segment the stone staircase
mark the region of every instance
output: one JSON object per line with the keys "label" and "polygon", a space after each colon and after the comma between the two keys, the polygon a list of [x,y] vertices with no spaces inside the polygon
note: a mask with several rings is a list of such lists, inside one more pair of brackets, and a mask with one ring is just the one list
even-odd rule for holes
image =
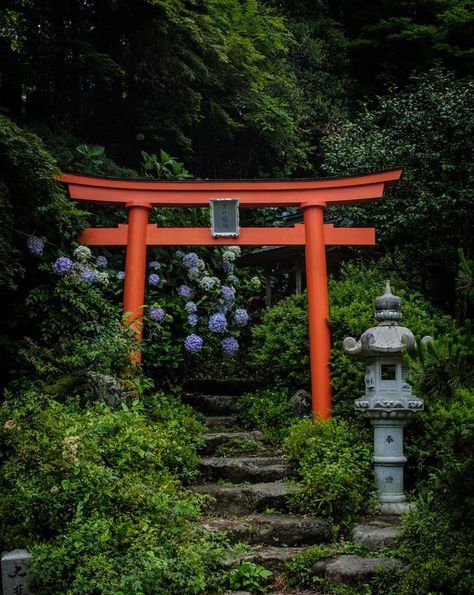
{"label": "stone staircase", "polygon": [[[259,430],[247,431],[240,429],[238,416],[233,413],[240,396],[228,395],[187,395],[182,400],[207,416],[204,422],[207,428],[200,466],[203,482],[193,486],[191,490],[210,497],[203,507],[205,515],[201,526],[212,532],[225,532],[230,542],[250,544],[247,552],[230,556],[225,565],[230,568],[244,561],[251,561],[265,567],[278,575],[292,557],[304,551],[310,545],[330,542],[332,537],[328,524],[324,520],[288,513],[288,497],[297,491],[296,486],[287,480],[288,471],[283,453],[266,441],[264,436]],[[275,595],[281,591],[269,591]],[[305,595],[312,595],[308,590]]]}
{"label": "stone staircase", "polygon": [[[272,571],[275,586],[268,591],[269,595],[324,595],[306,590],[277,589],[276,585],[284,584],[280,577],[286,563],[312,545],[330,543],[332,539],[331,529],[325,520],[288,513],[288,498],[297,492],[297,487],[287,479],[288,471],[284,454],[277,446],[268,443],[259,430],[247,431],[239,427],[239,419],[235,411],[239,395],[185,395],[182,400],[206,416],[205,423],[208,430],[204,437],[205,442],[200,463],[202,482],[191,487],[192,491],[209,497],[203,506],[204,515],[200,523],[210,532],[224,532],[231,543],[247,543],[248,550],[238,555],[230,554],[224,566],[231,568],[245,561],[257,563]],[[357,586],[371,580],[380,568],[403,569],[403,564],[397,559],[377,555],[359,556],[343,554],[316,562],[311,569],[313,575],[322,577],[331,582]],[[353,541],[374,552],[395,546],[401,519],[381,517],[369,519],[353,528]],[[242,590],[228,595],[250,595]]]}

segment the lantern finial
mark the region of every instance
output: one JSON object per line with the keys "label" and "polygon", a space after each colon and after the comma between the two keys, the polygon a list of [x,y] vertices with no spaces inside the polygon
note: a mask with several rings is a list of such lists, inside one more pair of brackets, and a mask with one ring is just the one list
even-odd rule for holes
{"label": "lantern finial", "polygon": [[381,324],[392,324],[403,319],[403,315],[401,309],[402,301],[400,297],[393,295],[389,280],[386,280],[385,294],[375,299],[375,313],[374,318]]}

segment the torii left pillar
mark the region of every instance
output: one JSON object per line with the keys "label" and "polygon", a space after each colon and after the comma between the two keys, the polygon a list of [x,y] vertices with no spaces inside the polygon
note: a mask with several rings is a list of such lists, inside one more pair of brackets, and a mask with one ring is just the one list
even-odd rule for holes
{"label": "torii left pillar", "polygon": [[[123,303],[124,303],[124,312],[131,317],[131,325],[135,328],[137,340],[142,340],[143,308],[145,298],[146,257],[147,249],[146,238],[149,215],[152,206],[147,203],[138,204],[133,202],[125,204],[128,211],[128,225],[127,246],[125,266],[125,279]],[[138,364],[141,360],[141,351],[133,352],[133,361]]]}
{"label": "torii left pillar", "polygon": [[[147,246],[176,246],[271,245],[275,246],[305,245],[306,263],[313,418],[328,419],[331,410],[329,308],[325,249],[327,245],[374,245],[376,231],[372,228],[337,228],[324,222],[324,210],[327,206],[374,201],[381,197],[386,186],[394,185],[401,175],[401,169],[328,179],[271,181],[265,180],[196,180],[190,181],[114,180],[69,174],[62,175],[58,180],[67,184],[72,199],[98,203],[121,204],[127,208],[129,213],[127,225],[119,224],[117,228],[87,229],[81,234],[81,241],[88,245],[103,246],[127,246],[125,273],[124,310],[136,331],[137,338],[141,339],[145,287]],[[298,207],[304,211],[304,225],[298,224],[291,228],[241,228],[239,238],[212,238],[209,228],[161,228],[147,223],[151,207],[209,207],[209,199],[217,197],[239,197],[242,208],[269,207]],[[140,362],[140,352],[135,352],[133,356],[135,362]]]}

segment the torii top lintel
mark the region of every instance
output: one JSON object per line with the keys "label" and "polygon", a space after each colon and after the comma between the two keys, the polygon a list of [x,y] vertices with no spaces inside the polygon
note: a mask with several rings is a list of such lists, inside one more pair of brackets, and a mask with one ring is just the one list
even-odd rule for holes
{"label": "torii top lintel", "polygon": [[73,174],[64,174],[55,178],[60,182],[68,184],[71,199],[96,203],[173,207],[209,207],[209,198],[238,196],[241,207],[282,207],[308,205],[340,205],[348,202],[355,203],[377,200],[382,196],[385,187],[394,185],[401,176],[402,169],[395,169],[380,172],[334,178],[318,179],[298,179],[277,181],[269,180],[201,180],[171,181],[126,180],[103,178]]}

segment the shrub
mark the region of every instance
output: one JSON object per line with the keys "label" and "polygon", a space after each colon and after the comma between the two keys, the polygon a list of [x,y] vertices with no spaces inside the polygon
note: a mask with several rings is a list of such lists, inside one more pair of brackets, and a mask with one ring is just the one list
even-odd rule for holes
{"label": "shrub", "polygon": [[310,419],[305,419],[293,425],[284,444],[291,464],[299,477],[302,490],[293,500],[293,507],[304,513],[316,513],[344,526],[350,524],[370,503],[375,488],[372,471],[372,444],[370,432],[362,429],[344,420],[332,418],[327,421],[318,421],[314,424]]}
{"label": "shrub", "polygon": [[215,558],[219,550],[188,522],[199,513],[199,497],[182,489],[181,480],[189,481],[194,475],[198,459],[196,453],[201,427],[185,407],[162,395],[151,396],[148,403],[112,411],[102,403],[81,408],[73,394],[65,404],[31,390],[26,393],[8,397],[0,411],[0,439],[2,456],[0,510],[0,537],[5,548],[25,547],[31,550],[34,560],[32,567],[36,594],[67,592],[72,594],[119,593],[206,593],[212,589]]}
{"label": "shrub", "polygon": [[244,426],[250,429],[258,428],[271,440],[279,441],[285,436],[293,418],[292,417],[288,405],[288,395],[286,390],[280,390],[264,389],[262,390],[246,394],[239,400],[238,411],[242,422]]}

